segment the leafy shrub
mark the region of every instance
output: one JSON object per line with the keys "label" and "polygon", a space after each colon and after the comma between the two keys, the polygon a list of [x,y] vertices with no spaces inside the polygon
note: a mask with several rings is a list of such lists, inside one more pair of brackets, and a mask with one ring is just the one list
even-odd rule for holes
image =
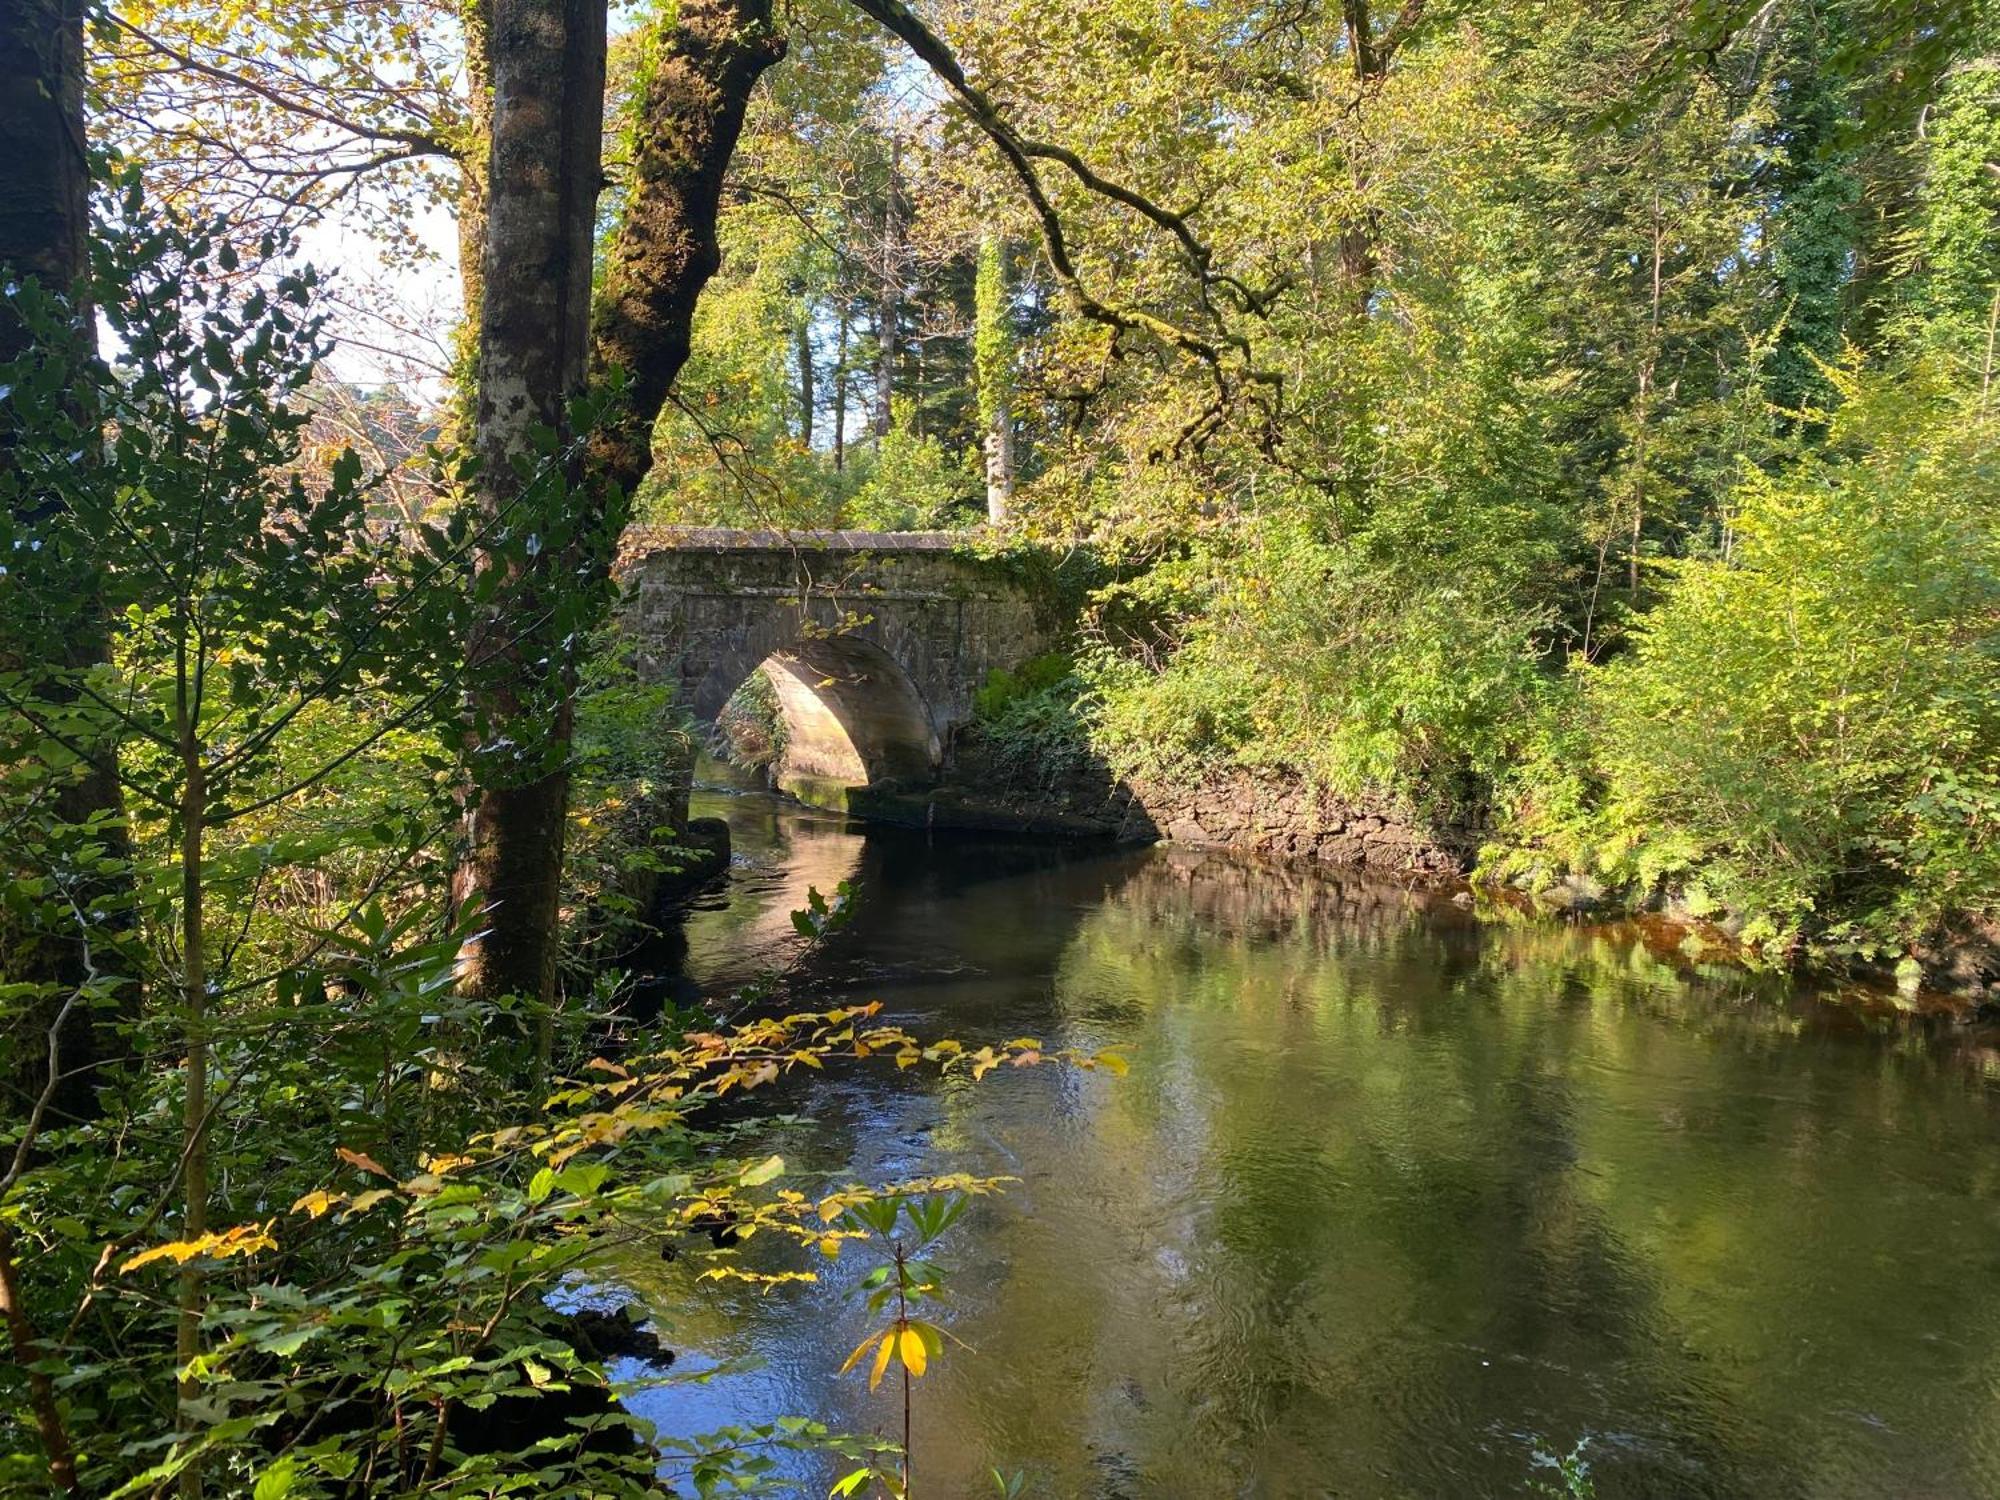
{"label": "leafy shrub", "polygon": [[608,955],[619,952],[652,933],[646,896],[653,888],[653,876],[679,872],[700,855],[683,843],[676,825],[683,820],[695,748],[690,722],[668,685],[641,682],[633,666],[634,644],[614,637],[597,646],[587,657],[576,702],[571,798],[566,836],[566,957],[575,977],[586,984]]}
{"label": "leafy shrub", "polygon": [[1753,474],[1737,490],[1729,557],[1679,565],[1665,603],[1639,624],[1631,654],[1589,674],[1587,692],[1607,791],[1604,836],[1626,867],[1650,879],[1701,866],[1719,897],[1760,917],[1753,935],[1785,941],[1811,929],[1822,940],[1919,937],[1949,912],[2000,910],[2000,582],[1992,421],[1931,371],[1864,374],[1851,366],[1827,372],[1841,400],[1824,450],[1803,454],[1775,475]]}
{"label": "leafy shrub", "polygon": [[1018,701],[1070,683],[1074,678],[1073,664],[1068,656],[1056,651],[1032,658],[1014,670],[995,668],[989,672],[985,681],[975,694],[974,702],[975,712],[981,720],[994,721],[1004,714]]}
{"label": "leafy shrub", "polygon": [[782,759],[789,740],[789,729],[777,691],[766,671],[754,670],[733,693],[718,714],[711,744],[713,751],[741,768],[756,769],[773,766]]}
{"label": "leafy shrub", "polygon": [[1016,670],[994,669],[975,696],[976,720],[995,767],[1001,774],[1050,781],[1088,764],[1094,757],[1089,716],[1094,701],[1088,683],[1078,675],[1069,656],[1051,653],[1031,659]]}
{"label": "leafy shrub", "polygon": [[[1292,522],[1265,525],[1254,554],[1213,570],[1176,650],[1156,669],[1130,653],[1099,652],[1086,661],[1086,676],[1104,704],[1096,719],[1098,745],[1127,774],[1185,775],[1218,761],[1285,766],[1338,790],[1387,789],[1421,803],[1463,802],[1505,767],[1548,690],[1538,640],[1547,616],[1480,571],[1446,566],[1386,567],[1365,543],[1317,540]],[[1154,571],[1144,586],[1188,589],[1191,569]]]}

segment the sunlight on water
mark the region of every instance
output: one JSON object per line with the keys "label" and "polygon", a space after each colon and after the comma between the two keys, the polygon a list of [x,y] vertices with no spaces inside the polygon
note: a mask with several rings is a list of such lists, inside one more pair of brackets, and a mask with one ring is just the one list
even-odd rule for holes
{"label": "sunlight on water", "polygon": [[[1687,971],[1625,937],[1545,925],[1483,926],[1442,900],[1265,865],[1167,851],[1092,853],[857,828],[756,797],[706,798],[736,830],[739,876],[729,901],[691,920],[690,969],[707,986],[741,978],[779,955],[806,886],[856,880],[867,906],[815,964],[813,1001],[881,999],[893,1020],[975,1044],[1020,1035],[1128,1053],[1131,1076],[1009,1069],[978,1084],[855,1069],[813,1090],[814,1120],[758,1141],[835,1179],[960,1169],[1018,1177],[1006,1198],[978,1205],[945,1244],[954,1349],[918,1387],[915,1451],[920,1494],[991,1494],[988,1466],[1028,1472],[1031,1493],[1067,1497],[1518,1496],[1535,1476],[1533,1454],[1588,1438],[1602,1496],[1962,1496],[2000,1494],[2000,1186],[1990,1047],[1974,1032],[1821,1001],[1740,973]],[[631,1287],[674,1317],[660,1331],[698,1382],[646,1393],[634,1404],[675,1434],[792,1412],[887,1435],[901,1420],[890,1394],[832,1374],[866,1324],[851,1287],[868,1263],[846,1255],[815,1286],[760,1293],[696,1279],[697,1257],[626,1267]]]}

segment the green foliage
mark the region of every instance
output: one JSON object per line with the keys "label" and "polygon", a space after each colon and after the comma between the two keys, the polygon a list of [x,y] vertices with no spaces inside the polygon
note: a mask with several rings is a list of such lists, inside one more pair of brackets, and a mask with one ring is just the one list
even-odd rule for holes
{"label": "green foliage", "polygon": [[990,430],[996,423],[1013,417],[1015,344],[1006,251],[998,235],[983,236],[979,249],[976,272],[973,352],[978,411],[982,428]]}
{"label": "green foliage", "polygon": [[1780,43],[1786,54],[1787,89],[1784,140],[1772,166],[1783,182],[1772,234],[1771,271],[1783,298],[1782,326],[1771,372],[1771,393],[1780,406],[1790,410],[1825,398],[1818,365],[1837,356],[1849,296],[1848,263],[1864,239],[1858,212],[1865,184],[1848,126],[1855,99],[1854,85],[1838,64],[1837,53],[1846,39],[1839,10],[1815,14],[1802,10],[1786,17]]}
{"label": "green foliage", "polygon": [[[528,1057],[519,1015],[459,993],[460,961],[480,914],[455,915],[446,873],[460,776],[425,731],[462,743],[464,620],[489,591],[475,556],[521,564],[544,538],[564,549],[555,445],[524,461],[525,498],[487,538],[459,510],[391,532],[370,520],[371,481],[348,452],[316,471],[301,450],[306,391],[324,343],[311,272],[238,263],[225,234],[149,208],[131,178],[99,236],[93,301],[120,341],[116,371],[87,356],[62,301],[31,282],[6,287],[35,344],[0,375],[11,461],[0,475],[0,602],[8,645],[0,674],[0,823],[10,834],[0,875],[9,921],[81,940],[75,977],[1,986],[9,1088],[83,1006],[114,1012],[118,1058],[85,1108],[49,1110],[45,1091],[0,1127],[0,1262],[9,1290],[10,1359],[0,1366],[0,1488],[41,1489],[58,1445],[73,1451],[91,1492],[273,1496],[659,1493],[660,1478],[698,1494],[783,1493],[776,1453],[813,1449],[873,1462],[885,1446],[800,1420],[658,1446],[551,1301],[617,1247],[705,1239],[706,1275],[768,1285],[813,1274],[745,1270],[735,1247],[757,1236],[788,1238],[804,1256],[876,1195],[855,1185],[818,1202],[780,1184],[784,1160],[735,1156],[716,1108],[833,1059],[972,1074],[1069,1056],[1023,1042],[973,1051],[877,1023],[872,1005],[622,1040],[607,1058],[608,982],[551,1020],[545,1056]],[[666,792],[684,741],[669,703],[587,635],[553,650],[546,672],[588,657],[575,727],[578,836],[565,900],[603,910],[636,845],[621,835],[595,845],[590,820]],[[114,854],[103,823],[64,824],[60,791],[109,742],[132,816],[130,855]],[[115,650],[87,666],[57,648],[67,632],[93,629],[100,600],[117,609]],[[131,900],[116,910],[71,899],[79,873],[123,875]],[[846,888],[799,916],[808,943],[837,930],[853,910]],[[898,1202],[984,1189],[954,1178],[899,1186]],[[539,748],[485,746],[491,755],[538,764]],[[527,627],[584,621],[553,607]]]}
{"label": "green foliage", "polygon": [[1558,1500],[1593,1500],[1596,1490],[1589,1463],[1585,1456],[1589,1439],[1582,1439],[1566,1454],[1551,1454],[1537,1450],[1535,1457],[1536,1466],[1555,1470],[1554,1479],[1537,1479],[1531,1486],[1531,1492]]}
{"label": "green foliage", "polygon": [[[19,435],[0,480],[0,553],[17,560],[0,597],[0,634],[30,649],[0,672],[0,721],[19,814],[38,808],[93,755],[119,779],[140,869],[130,883],[143,948],[100,963],[131,981],[162,978],[158,953],[175,950],[188,891],[176,858],[191,821],[198,832],[197,901],[216,930],[236,934],[213,979],[226,983],[226,964],[282,965],[344,906],[364,905],[437,873],[435,840],[450,763],[431,738],[455,679],[474,540],[461,520],[413,526],[407,545],[372,522],[369,503],[379,484],[347,449],[315,472],[300,451],[311,413],[303,397],[326,340],[312,271],[237,277],[238,255],[218,226],[186,223],[147,204],[135,176],[123,176],[93,254],[97,307],[121,347],[115,371],[88,357],[61,327],[61,309],[30,283],[13,289],[13,311],[41,333],[35,349],[0,379]],[[64,638],[103,632],[107,615],[117,630],[106,660],[55,672]],[[31,917],[47,933],[125,930],[52,900]],[[326,881],[348,877],[345,903],[321,901]]]}
{"label": "green foliage", "polygon": [[1803,933],[1825,943],[1868,934],[1907,942],[1930,934],[1950,913],[1992,913],[2000,897],[2000,543],[1995,531],[1994,419],[1930,367],[1862,371],[1853,364],[1827,373],[1840,398],[1825,448],[1805,452],[1774,474],[1751,473],[1736,495],[1728,557],[1680,565],[1662,605],[1639,623],[1632,654],[1591,673],[1586,682],[1614,863],[1649,880],[1697,872],[1723,900],[1762,918],[1758,931],[1785,943]]}
{"label": "green foliage", "polygon": [[696,747],[691,724],[668,685],[643,683],[634,668],[634,643],[612,635],[589,651],[576,700],[573,742],[571,799],[565,853],[565,877],[571,914],[564,935],[567,960],[586,989],[590,973],[654,933],[650,898],[657,877],[683,871],[697,855],[679,843]]}
{"label": "green foliage", "polygon": [[1990,339],[2000,287],[2000,183],[1992,164],[2000,160],[2000,62],[1989,56],[1970,62],[1947,79],[1936,108],[1930,113],[1921,145],[1922,178],[1907,247],[1921,325],[1931,338],[1945,343],[1978,369],[1991,368]]}
{"label": "green foliage", "polygon": [[1097,753],[1091,718],[1097,703],[1093,691],[1070,658],[1058,652],[1033,658],[1014,671],[995,669],[975,695],[976,720],[984,749],[994,770],[1005,779],[1047,785],[1092,763]]}
{"label": "green foliage", "polygon": [[1073,679],[1073,664],[1065,654],[1051,652],[1032,658],[1015,669],[995,668],[989,672],[985,681],[974,695],[975,714],[982,720],[995,721],[1021,700],[1067,684]]}
{"label": "green foliage", "polygon": [[782,760],[789,741],[789,728],[775,686],[767,673],[758,669],[735,690],[716,718],[722,750],[734,764],[752,769],[772,766]]}
{"label": "green foliage", "polygon": [[899,402],[891,431],[881,439],[874,450],[865,477],[849,502],[845,513],[855,526],[878,531],[945,529],[966,523],[978,498],[977,482],[968,464],[953,459],[934,435],[916,435],[913,410],[907,402]]}
{"label": "green foliage", "polygon": [[[706,290],[643,508],[655,519],[930,529],[980,517],[980,432],[1010,418],[1027,454],[1009,532],[1060,545],[1014,558],[1053,617],[1088,599],[1082,642],[983,685],[977,726],[1002,771],[1049,776],[1092,764],[1159,778],[1252,764],[1439,813],[1500,809],[1489,868],[1539,881],[1567,870],[1740,917],[1769,948],[1911,949],[1962,920],[2000,918],[2000,577],[1992,390],[2000,279],[2000,97],[1990,6],[1921,26],[1877,0],[1762,11],[1739,26],[1665,0],[1612,9],[1552,1],[1301,10],[1275,25],[1259,0],[967,8],[952,40],[1028,138],[1084,145],[1113,194],[1032,149],[1064,246],[1010,257],[1036,228],[951,123],[915,119],[904,68],[850,6],[805,0],[731,167],[722,270]],[[640,889],[672,864],[687,726],[607,642],[602,507],[576,506],[555,433],[521,456],[519,498],[479,534],[446,455],[405,505],[348,450],[310,451],[308,393],[328,344],[313,272],[151,207],[123,176],[91,281],[116,362],[88,358],[63,298],[28,282],[4,290],[36,346],[0,376],[8,459],[0,474],[0,941],[13,961],[67,944],[81,966],[0,987],[10,1089],[73,1013],[101,1020],[125,1059],[82,1112],[22,1092],[1,1136],[0,1246],[30,1350],[0,1371],[0,1487],[38,1484],[50,1423],[67,1428],[95,1490],[474,1495],[782,1492],[778,1452],[829,1447],[857,1464],[841,1487],[908,1486],[908,1449],[788,1422],[657,1448],[547,1306],[616,1246],[706,1240],[704,1275],[766,1287],[813,1273],[747,1269],[734,1244],[758,1236],[826,1257],[867,1239],[887,1256],[862,1287],[877,1326],[848,1362],[919,1378],[945,1341],[934,1245],[987,1183],[955,1179],[804,1195],[780,1158],[737,1159],[718,1108],[834,1061],[981,1074],[1046,1060],[1034,1038],[976,1050],[917,1039],[864,1006],[662,1035],[605,1033],[618,996],[601,960],[644,930]],[[518,1015],[459,994],[456,969],[477,918],[456,913],[448,882],[463,790],[547,775],[576,710],[564,901],[572,1006],[535,1073]],[[368,220],[409,251],[408,211],[454,195],[442,160],[480,148],[434,36],[394,7],[359,21],[251,6],[243,20],[355,120],[422,148],[381,166],[371,145],[302,185],[286,212],[375,169]],[[213,168],[237,197],[297,175],[284,120],[331,117],[206,14],[138,7],[196,66],[103,21],[103,100],[193,189]],[[630,96],[668,64],[670,5],[622,46],[613,88]],[[115,759],[126,812],[70,819],[68,794]],[[807,945],[852,920],[846,886],[794,916]],[[1548,1491],[1591,1493],[1579,1447]]]}
{"label": "green foliage", "polygon": [[1150,604],[1185,611],[1177,647],[1155,671],[1130,654],[1101,653],[1087,660],[1087,678],[1103,704],[1094,721],[1096,742],[1122,771],[1155,776],[1193,775],[1206,765],[1225,761],[1282,766],[1346,792],[1385,787],[1422,801],[1449,802],[1466,793],[1464,777],[1498,775],[1540,707],[1546,685],[1538,635],[1548,622],[1477,571],[1407,558],[1393,571],[1370,558],[1362,543],[1320,542],[1281,521],[1260,527],[1254,559],[1231,555],[1226,568],[1198,555],[1180,566],[1156,568],[1143,583]]}

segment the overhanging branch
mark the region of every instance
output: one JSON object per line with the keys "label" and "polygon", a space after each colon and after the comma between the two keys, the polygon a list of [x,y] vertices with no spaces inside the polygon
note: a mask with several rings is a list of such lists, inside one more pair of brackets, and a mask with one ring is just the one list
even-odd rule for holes
{"label": "overhanging branch", "polygon": [[[1220,422],[1241,382],[1281,390],[1282,375],[1256,365],[1250,340],[1218,314],[1210,293],[1220,290],[1241,314],[1264,317],[1285,286],[1282,281],[1262,291],[1213,268],[1213,251],[1194,231],[1186,215],[1165,208],[1140,192],[1105,178],[1068,148],[1025,137],[989,95],[971,82],[950,47],[900,0],[853,0],[854,6],[900,39],[949,91],[954,102],[999,151],[1019,185],[1037,223],[1051,268],[1082,316],[1118,332],[1142,333],[1206,366],[1216,387],[1213,402],[1185,427],[1173,448],[1202,443]],[[1107,301],[1090,290],[1076,264],[1068,235],[1037,164],[1044,161],[1057,163],[1089,191],[1136,213],[1174,238],[1188,260],[1203,307],[1215,325],[1212,331],[1194,328],[1144,308]]]}

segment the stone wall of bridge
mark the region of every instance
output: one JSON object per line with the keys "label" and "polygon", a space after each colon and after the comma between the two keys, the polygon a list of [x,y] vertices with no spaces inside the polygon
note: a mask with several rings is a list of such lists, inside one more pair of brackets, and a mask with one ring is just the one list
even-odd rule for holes
{"label": "stone wall of bridge", "polygon": [[738,687],[765,663],[784,705],[798,771],[851,783],[918,778],[938,767],[955,731],[972,718],[974,696],[992,670],[1012,668],[1049,648],[1050,641],[1029,599],[1003,569],[970,553],[963,533],[777,532],[671,528],[633,530],[622,549],[618,572],[626,591],[622,625],[636,644],[638,670],[647,680],[672,682],[695,717],[711,722]]}

